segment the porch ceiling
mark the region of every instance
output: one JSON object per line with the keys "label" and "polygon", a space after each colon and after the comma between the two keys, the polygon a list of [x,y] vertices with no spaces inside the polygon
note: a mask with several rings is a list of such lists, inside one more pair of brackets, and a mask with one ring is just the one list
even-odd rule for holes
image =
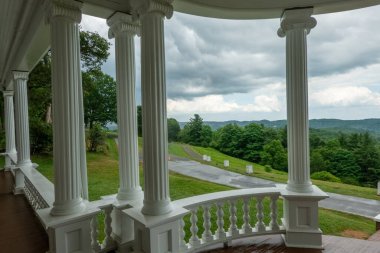
{"label": "porch ceiling", "polygon": [[277,18],[281,17],[282,13],[285,9],[314,6],[314,14],[320,14],[336,12],[350,10],[367,7],[380,4],[380,0],[233,0],[235,1],[227,0],[175,0],[174,3],[175,10],[181,12],[195,15],[218,18],[233,19],[256,19]]}
{"label": "porch ceiling", "polygon": [[[0,7],[0,87],[9,87],[12,83],[12,70],[31,71],[39,60],[49,48],[50,42],[49,27],[45,21],[46,6],[52,0],[1,0]],[[232,0],[174,0],[173,4],[175,11],[196,15],[219,18],[238,19],[252,19],[279,18],[282,14],[283,10],[289,8],[314,6],[314,14],[328,13],[349,10],[371,6],[380,4],[380,0]],[[89,15],[105,18],[111,16],[115,11],[119,11],[127,13],[131,13],[131,2],[141,0],[81,0],[83,3],[83,13]]]}

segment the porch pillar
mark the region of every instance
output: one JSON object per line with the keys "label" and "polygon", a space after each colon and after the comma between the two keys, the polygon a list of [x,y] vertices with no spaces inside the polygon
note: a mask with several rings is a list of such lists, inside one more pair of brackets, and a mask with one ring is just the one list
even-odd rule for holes
{"label": "porch pillar", "polygon": [[288,144],[288,177],[287,190],[297,192],[310,192],[313,190],[310,178],[309,141],[308,97],[308,83],[307,60],[307,36],[311,29],[316,26],[316,21],[312,16],[313,10],[311,7],[306,9],[302,9],[286,10],[281,19],[281,26],[277,33],[281,37],[286,37],[286,83],[287,105],[287,122]]}
{"label": "porch pillar", "polygon": [[311,29],[316,26],[316,20],[311,16],[313,12],[313,8],[299,9],[285,10],[281,19],[281,26],[277,33],[281,37],[286,37],[286,79],[288,134],[288,182],[286,187],[281,194],[284,199],[284,214],[283,223],[286,230],[284,237],[285,243],[288,247],[315,248],[319,249],[323,248],[322,241],[322,232],[319,228],[318,213],[318,202],[323,199],[328,197],[328,195],[312,184],[310,178],[309,145],[308,100],[307,46],[307,36]]}
{"label": "porch pillar", "polygon": [[53,1],[50,15],[51,37],[52,69],[52,99],[53,115],[55,115],[53,122],[53,160],[55,176],[55,201],[50,215],[68,215],[78,213],[85,209],[85,205],[81,196],[82,192],[82,177],[81,166],[83,166],[83,161],[80,157],[85,156],[84,151],[83,131],[82,106],[82,98],[80,59],[79,30],[78,24],[81,22],[81,11],[82,3],[75,1]]}
{"label": "porch pillar", "polygon": [[173,13],[173,7],[170,0],[148,0],[139,8],[138,12],[140,16],[141,26],[141,40],[142,98],[142,120],[144,175],[145,180],[144,197],[144,201],[142,213],[149,215],[159,215],[167,213],[172,210],[169,193],[167,123],[165,61],[164,24],[164,17],[170,18]]}
{"label": "porch pillar", "polygon": [[28,104],[27,92],[27,88],[28,72],[17,71],[13,71],[14,82],[15,96],[15,127],[16,135],[17,161],[17,167],[33,167],[30,159],[30,150],[29,127]]}
{"label": "porch pillar", "polygon": [[4,92],[3,90],[4,102],[4,117],[5,125],[6,147],[6,151],[7,155],[5,157],[5,165],[4,170],[9,171],[12,167],[11,157],[13,157],[14,161],[17,161],[17,156],[15,140],[15,133],[14,110],[14,99],[13,101],[14,92],[10,90],[5,90]]}
{"label": "porch pillar", "polygon": [[116,12],[106,21],[110,27],[109,34],[109,38],[115,38],[116,75],[117,89],[117,106],[118,128],[119,164],[119,173],[120,187],[117,196],[118,200],[129,200],[142,199],[143,194],[139,180],[139,158],[138,145],[137,122],[136,100],[135,95],[135,58],[134,37],[139,31],[139,23],[132,21],[132,16],[124,13]]}

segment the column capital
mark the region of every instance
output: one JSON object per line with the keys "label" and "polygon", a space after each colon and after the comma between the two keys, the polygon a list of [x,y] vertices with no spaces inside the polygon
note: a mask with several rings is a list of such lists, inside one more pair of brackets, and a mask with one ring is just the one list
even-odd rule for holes
{"label": "column capital", "polygon": [[173,6],[172,4],[173,0],[141,0],[143,1],[138,1],[138,4],[136,0],[134,6],[135,11],[135,15],[136,14],[140,16],[150,13],[159,13],[169,19],[173,16]]}
{"label": "column capital", "polygon": [[107,24],[110,28],[108,34],[109,39],[111,39],[124,33],[125,33],[131,36],[138,35],[140,34],[140,25],[138,21],[134,20],[135,19],[131,15],[124,13],[119,12],[115,12],[112,16],[107,19]]}
{"label": "column capital", "polygon": [[18,80],[19,79],[24,80],[28,80],[28,78],[29,72],[23,71],[12,71],[14,80]]}
{"label": "column capital", "polygon": [[83,5],[83,3],[82,2],[73,0],[67,0],[69,1],[63,0],[53,0],[50,6],[50,10],[48,18],[49,21],[51,17],[57,17],[59,16],[68,18],[72,20],[77,23],[81,23],[82,13],[81,9]]}
{"label": "column capital", "polygon": [[12,90],[5,90],[4,89],[3,94],[4,97],[11,96],[13,97],[14,95],[14,91]]}
{"label": "column capital", "polygon": [[317,22],[315,18],[310,16],[313,14],[313,8],[303,8],[301,9],[289,9],[284,11],[281,18],[280,28],[278,30],[278,36],[280,37],[284,37],[286,36],[286,32],[291,30],[298,29],[306,29],[309,34],[310,30],[316,26]]}

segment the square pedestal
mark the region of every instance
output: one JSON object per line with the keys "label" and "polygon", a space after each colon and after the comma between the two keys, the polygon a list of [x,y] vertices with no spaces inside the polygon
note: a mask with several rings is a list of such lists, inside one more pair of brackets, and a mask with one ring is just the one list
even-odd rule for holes
{"label": "square pedestal", "polygon": [[318,213],[318,202],[323,199],[328,198],[328,195],[315,186],[313,186],[313,192],[309,193],[299,193],[291,192],[285,189],[282,192],[282,196],[284,200],[284,212],[283,225],[285,226],[286,232],[284,236],[285,244],[289,247],[308,248],[323,249],[322,238],[322,232],[319,228]]}
{"label": "square pedestal", "polygon": [[150,216],[142,214],[140,208],[132,208],[124,211],[128,216],[134,220],[134,233],[135,237],[134,244],[134,253],[176,253],[180,252],[179,238],[180,220],[184,216],[190,211],[182,208],[176,208],[170,213],[158,216]]}

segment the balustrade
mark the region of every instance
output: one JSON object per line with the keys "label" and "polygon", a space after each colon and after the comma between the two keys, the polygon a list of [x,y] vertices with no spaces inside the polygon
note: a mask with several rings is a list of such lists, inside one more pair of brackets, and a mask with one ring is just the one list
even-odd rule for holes
{"label": "balustrade", "polygon": [[[179,231],[181,252],[191,252],[202,247],[216,243],[227,242],[233,239],[254,235],[269,234],[278,234],[285,233],[284,228],[278,224],[277,218],[278,203],[280,192],[275,188],[263,188],[259,189],[251,189],[237,190],[220,193],[212,193],[175,201],[174,204],[182,206],[189,211],[190,214],[184,217],[191,225],[185,230],[185,222],[181,219]],[[251,217],[256,220],[255,226],[252,228]],[[203,218],[202,227],[198,227],[201,222],[197,220]],[[202,233],[202,239],[199,238],[198,233]],[[228,232],[224,231],[227,224]]]}

